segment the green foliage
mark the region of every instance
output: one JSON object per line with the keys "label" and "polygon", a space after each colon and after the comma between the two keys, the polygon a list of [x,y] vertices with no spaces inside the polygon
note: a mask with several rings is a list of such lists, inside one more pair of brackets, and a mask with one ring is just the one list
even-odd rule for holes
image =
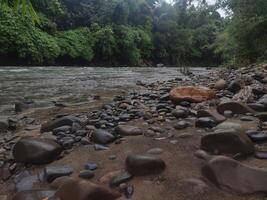
{"label": "green foliage", "polygon": [[96,55],[95,56],[96,59],[99,60],[111,62],[114,58],[116,54],[117,48],[117,44],[115,38],[114,33],[111,27],[105,27],[103,28],[98,30],[94,35],[95,40],[94,51]]}
{"label": "green foliage", "polygon": [[78,29],[65,31],[63,32],[59,32],[56,34],[56,38],[61,51],[60,52],[60,56],[65,56],[69,57],[73,59],[81,58],[86,60],[90,62],[93,57],[93,51],[92,49],[93,41],[90,30],[87,28],[80,28]]}
{"label": "green foliage", "polygon": [[220,5],[224,7],[230,14],[228,25],[223,34],[218,37],[217,43],[217,51],[221,51],[228,62],[233,65],[237,64],[248,63],[266,59],[267,47],[267,0],[256,0],[252,1],[248,0],[221,0]]}
{"label": "green foliage", "polygon": [[0,18],[0,54],[7,54],[11,53],[17,55],[19,59],[23,60],[29,64],[37,64],[48,63],[54,60],[58,56],[59,52],[59,48],[54,38],[48,34],[39,30],[39,29],[35,27],[27,17],[23,17],[20,15],[14,12],[8,7],[1,7],[0,10],[1,11]]}

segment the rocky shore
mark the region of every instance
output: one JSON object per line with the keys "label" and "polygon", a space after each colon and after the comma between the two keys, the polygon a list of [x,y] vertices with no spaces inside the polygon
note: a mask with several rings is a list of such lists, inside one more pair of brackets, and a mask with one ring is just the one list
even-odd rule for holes
{"label": "rocky shore", "polygon": [[[217,69],[212,71],[208,75],[198,75],[190,74],[184,79],[179,78],[171,80],[146,84],[140,81],[136,83],[142,90],[124,95],[114,96],[113,100],[96,109],[88,111],[77,110],[68,114],[66,105],[56,104],[60,112],[46,120],[37,120],[26,114],[19,114],[6,121],[0,121],[0,200],[42,200],[46,199],[77,200],[111,200],[115,199],[152,200],[203,200],[233,200],[244,200],[265,199],[267,191],[267,170],[265,169],[267,156],[267,65],[263,64],[245,67],[238,70]],[[101,96],[94,99],[100,102]],[[16,105],[22,109],[24,105]]]}

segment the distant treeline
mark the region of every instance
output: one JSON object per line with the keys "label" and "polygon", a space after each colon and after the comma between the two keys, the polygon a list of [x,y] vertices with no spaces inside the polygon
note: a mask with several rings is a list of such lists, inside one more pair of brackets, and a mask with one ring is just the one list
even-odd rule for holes
{"label": "distant treeline", "polygon": [[[150,0],[31,0],[31,3],[25,3],[26,0],[0,1],[0,65],[77,65],[140,66],[152,66],[157,63],[162,63],[169,66],[190,65],[218,65],[224,63],[235,65],[242,63],[247,63],[265,59],[267,55],[267,0],[220,0],[214,5],[210,5],[204,0],[193,1],[189,0],[175,0],[171,5],[164,1]],[[229,12],[223,18],[218,12],[219,8]]]}

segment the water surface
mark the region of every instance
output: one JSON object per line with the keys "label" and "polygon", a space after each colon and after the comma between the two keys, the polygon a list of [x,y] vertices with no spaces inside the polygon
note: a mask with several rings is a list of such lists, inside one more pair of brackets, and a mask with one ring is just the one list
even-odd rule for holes
{"label": "water surface", "polygon": [[[0,115],[7,114],[13,110],[15,102],[21,99],[28,99],[33,100],[38,107],[43,107],[52,105],[52,102],[58,100],[70,103],[75,102],[87,102],[89,97],[97,93],[101,93],[107,91],[113,91],[118,90],[127,91],[136,88],[136,82],[140,80],[149,83],[149,82],[162,81],[183,76],[178,68],[126,68],[80,67],[0,67]],[[194,68],[193,73],[204,73],[207,71],[202,68]]]}

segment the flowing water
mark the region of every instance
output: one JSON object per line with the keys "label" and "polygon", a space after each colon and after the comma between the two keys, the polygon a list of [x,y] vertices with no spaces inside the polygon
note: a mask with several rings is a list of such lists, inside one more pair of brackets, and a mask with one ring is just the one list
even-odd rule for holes
{"label": "flowing water", "polygon": [[[10,113],[14,108],[14,103],[19,100],[24,99],[33,100],[38,107],[44,107],[52,105],[52,102],[60,100],[66,102],[71,103],[86,102],[90,96],[107,91],[116,91],[120,90],[125,91],[136,88],[136,82],[140,80],[146,83],[171,79],[184,76],[180,72],[179,68],[114,68],[80,67],[0,67],[0,115],[5,115]],[[200,68],[194,68],[191,70],[195,73],[206,73],[207,70]]]}

